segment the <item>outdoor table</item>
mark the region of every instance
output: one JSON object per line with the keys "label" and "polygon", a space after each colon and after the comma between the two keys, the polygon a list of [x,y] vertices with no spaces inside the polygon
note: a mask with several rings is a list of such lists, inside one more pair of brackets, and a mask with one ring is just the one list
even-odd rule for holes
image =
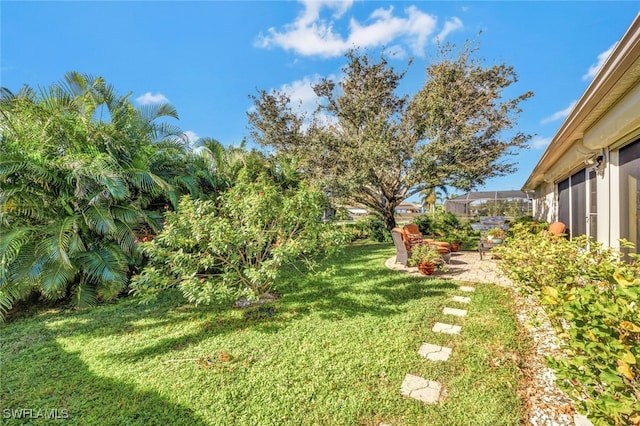
{"label": "outdoor table", "polygon": [[478,247],[478,251],[480,255],[480,258],[482,261],[484,253],[488,253],[492,248],[498,246],[502,244],[502,241],[498,242],[494,242],[490,241],[484,237],[480,240]]}

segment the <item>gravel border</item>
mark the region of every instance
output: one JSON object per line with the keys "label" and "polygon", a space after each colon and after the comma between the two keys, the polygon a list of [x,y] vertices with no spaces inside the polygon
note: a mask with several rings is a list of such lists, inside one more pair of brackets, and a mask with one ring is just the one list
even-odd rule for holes
{"label": "gravel border", "polygon": [[524,294],[516,287],[512,285],[510,289],[515,305],[515,315],[523,328],[533,341],[533,350],[522,364],[522,370],[525,376],[525,382],[521,388],[522,396],[526,403],[527,423],[536,426],[594,426],[587,418],[577,412],[575,404],[571,398],[559,388],[555,382],[556,377],[552,369],[547,366],[545,356],[557,358],[565,356],[559,345],[559,340],[544,310],[535,296],[530,294]]}

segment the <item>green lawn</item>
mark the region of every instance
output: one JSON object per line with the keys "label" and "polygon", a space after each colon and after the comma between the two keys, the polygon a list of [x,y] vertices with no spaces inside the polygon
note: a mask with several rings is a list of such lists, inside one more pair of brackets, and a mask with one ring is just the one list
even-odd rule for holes
{"label": "green lawn", "polygon": [[[448,299],[458,293],[454,282],[413,277],[386,269],[382,262],[394,252],[389,244],[350,246],[344,254],[326,263],[314,274],[289,273],[278,289],[284,297],[252,315],[226,307],[189,306],[176,292],[168,292],[154,305],[141,306],[131,298],[82,312],[49,311],[4,325],[2,332],[2,413],[4,424],[24,424],[24,420],[10,420],[7,409],[68,410],[71,419],[58,421],[65,424],[170,425],[377,425],[381,422],[396,425],[519,425],[524,405],[517,395],[519,374],[517,364],[529,344],[520,335],[507,292],[495,286],[478,285],[466,318],[452,318],[441,314],[444,306],[465,308]],[[433,407],[400,396],[400,385],[407,372],[444,383],[446,399]],[[416,352],[423,342],[452,346],[453,356],[447,363],[435,363],[421,358]],[[437,335],[429,330],[436,321],[460,324],[464,327],[460,336]],[[28,420],[36,424],[45,420]]]}

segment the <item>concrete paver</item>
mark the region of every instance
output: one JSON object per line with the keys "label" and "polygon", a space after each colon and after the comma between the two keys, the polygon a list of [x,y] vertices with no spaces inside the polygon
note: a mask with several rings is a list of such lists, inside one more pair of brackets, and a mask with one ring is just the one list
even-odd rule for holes
{"label": "concrete paver", "polygon": [[418,352],[421,356],[428,359],[432,361],[447,361],[450,356],[452,352],[451,348],[435,345],[427,343],[424,343],[420,348]]}
{"label": "concrete paver", "polygon": [[[464,283],[493,283],[501,286],[508,287],[512,286],[510,280],[497,272],[496,261],[488,258],[481,260],[478,251],[459,251],[451,254],[451,260],[447,266],[448,272],[436,270],[432,276],[422,276],[431,279],[450,279]],[[395,255],[385,261],[386,266],[391,269],[401,271],[417,276],[421,276],[419,273],[416,267],[408,267],[395,263]]]}
{"label": "concrete paver", "polygon": [[451,300],[455,302],[466,304],[468,304],[471,302],[471,298],[470,297],[458,296],[452,296]]}
{"label": "concrete paver", "polygon": [[461,326],[442,323],[436,322],[432,328],[432,331],[447,334],[460,334],[461,328]]}
{"label": "concrete paver", "polygon": [[465,292],[475,292],[475,287],[467,286],[460,286],[459,285],[458,290]]}
{"label": "concrete paver", "polygon": [[442,388],[441,383],[435,381],[427,380],[415,375],[407,374],[401,385],[401,394],[426,403],[434,404],[438,402]]}
{"label": "concrete paver", "polygon": [[467,310],[461,309],[451,308],[445,307],[443,310],[443,314],[447,315],[451,315],[461,317],[463,317],[467,315]]}

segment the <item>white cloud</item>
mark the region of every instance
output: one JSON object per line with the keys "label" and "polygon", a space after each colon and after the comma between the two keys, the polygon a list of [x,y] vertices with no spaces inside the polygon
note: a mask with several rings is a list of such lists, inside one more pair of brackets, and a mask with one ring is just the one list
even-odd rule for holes
{"label": "white cloud", "polygon": [[551,141],[551,138],[546,138],[540,137],[538,136],[533,138],[530,144],[533,149],[542,149],[547,147]]}
{"label": "white cloud", "polygon": [[568,107],[560,111],[555,112],[555,113],[548,117],[543,119],[540,124],[545,124],[565,118],[568,116],[577,103],[577,101],[573,101]]}
{"label": "white cloud", "polygon": [[189,145],[193,146],[197,140],[201,138],[199,135],[194,132],[190,130],[186,130],[188,131],[183,132],[183,135],[187,137]]}
{"label": "white cloud", "polygon": [[291,83],[282,85],[280,90],[288,95],[294,107],[298,107],[300,111],[304,112],[308,116],[315,111],[318,104],[318,98],[313,89],[313,85],[319,83],[321,78],[318,74],[311,76],[307,76],[300,80],[297,80]]}
{"label": "white cloud", "polygon": [[599,54],[597,58],[598,60],[596,64],[592,64],[586,74],[581,78],[585,81],[590,80],[596,75],[610,55],[615,47],[617,43],[614,43],[609,49]]}
{"label": "white cloud", "polygon": [[[393,6],[375,9],[363,23],[353,18],[349,18],[348,35],[342,35],[334,29],[337,19],[342,18],[353,5],[353,1],[344,1],[338,2],[325,0],[321,1],[303,0],[304,10],[293,23],[285,25],[283,29],[269,28],[267,35],[261,34],[256,41],[256,46],[264,48],[280,47],[286,50],[292,50],[301,55],[331,57],[339,56],[352,47],[378,47],[400,42],[408,45],[414,55],[423,56],[427,43],[437,27],[437,18],[421,11],[415,6],[405,7],[403,16],[395,14]],[[456,17],[446,22],[438,37],[441,39],[452,32],[462,27],[462,21]],[[324,8],[331,9],[334,13],[331,19],[325,19],[320,15]]]}
{"label": "white cloud", "polygon": [[161,93],[152,94],[151,92],[146,92],[145,94],[135,99],[141,105],[155,104],[164,103],[169,101],[167,97]]}
{"label": "white cloud", "polygon": [[439,40],[445,40],[446,36],[455,31],[462,28],[463,24],[461,20],[457,17],[453,17],[446,22],[443,28],[437,36],[436,39]]}
{"label": "white cloud", "polygon": [[[307,76],[300,80],[295,81],[281,86],[279,90],[287,94],[291,102],[292,107],[297,113],[302,113],[306,116],[306,120],[302,127],[307,128],[310,123],[312,116],[321,123],[330,124],[336,122],[336,119],[322,112],[313,115],[316,111],[319,104],[319,99],[313,90],[313,85],[318,84],[322,78],[320,75],[316,74],[311,76]],[[330,75],[325,78],[336,82],[340,80],[336,75]]]}

